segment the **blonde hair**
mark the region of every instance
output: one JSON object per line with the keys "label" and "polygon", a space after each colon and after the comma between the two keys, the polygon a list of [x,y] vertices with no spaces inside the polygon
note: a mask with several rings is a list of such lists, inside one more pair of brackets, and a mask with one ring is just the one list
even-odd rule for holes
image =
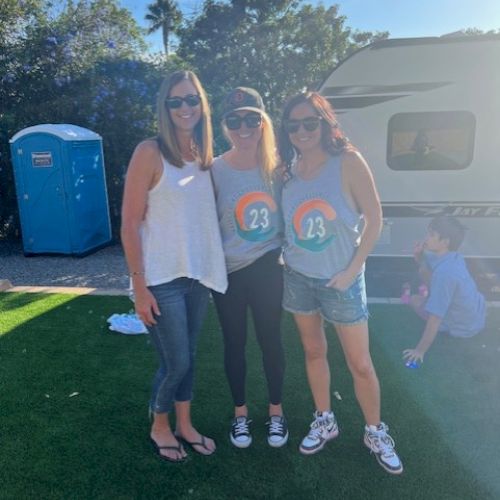
{"label": "blonde hair", "polygon": [[191,71],[182,70],[174,72],[163,81],[159,91],[157,104],[158,126],[158,135],[157,140],[160,151],[167,161],[173,165],[180,168],[184,165],[184,163],[175,131],[175,126],[171,118],[169,110],[166,108],[165,101],[170,95],[172,88],[183,80],[187,80],[192,83],[201,99],[201,118],[194,128],[193,133],[191,149],[196,161],[200,164],[200,168],[203,170],[210,168],[213,162],[213,139],[210,109],[206,94],[197,76]]}
{"label": "blonde hair", "polygon": [[[270,116],[264,111],[261,110],[257,111],[262,117],[262,135],[257,147],[257,157],[260,168],[266,183],[271,184],[273,177],[274,171],[278,163],[276,143],[276,139],[272,122]],[[223,120],[223,127],[224,133],[229,142],[231,143],[229,132]]]}

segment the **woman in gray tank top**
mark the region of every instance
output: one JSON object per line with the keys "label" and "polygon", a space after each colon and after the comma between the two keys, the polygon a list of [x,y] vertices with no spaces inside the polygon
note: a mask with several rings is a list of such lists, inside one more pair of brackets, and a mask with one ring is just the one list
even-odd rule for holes
{"label": "woman in gray tank top", "polygon": [[[203,455],[212,455],[215,451],[215,444],[213,440],[202,435],[193,427],[191,420],[191,405],[196,344],[208,303],[209,287],[224,292],[227,285],[224,258],[218,225],[215,202],[209,171],[213,161],[210,111],[205,92],[195,74],[189,71],[178,71],[165,79],[158,94],[158,137],[140,143],[134,151],[127,173],[123,203],[121,234],[135,298],[135,310],[147,327],[159,358],[159,367],[154,378],[150,406],[153,420],[150,433],[151,442],[160,458],[173,462],[181,462],[187,456],[181,442],[190,446],[192,450]],[[176,411],[176,432],[170,428],[169,414]]]}
{"label": "woman in gray tank top", "polygon": [[228,289],[225,294],[213,293],[224,337],[224,365],[234,404],[234,415],[229,436],[233,445],[240,448],[247,448],[252,441],[245,386],[246,374],[246,360],[245,351],[248,310],[252,314],[256,335],[261,349],[269,396],[268,444],[273,447],[283,446],[288,440],[287,424],[282,409],[282,397],[284,366],[284,357],[280,330],[282,289],[282,266],[278,263],[282,241],[282,225],[275,193],[273,177],[277,162],[275,140],[272,123],[265,112],[262,98],[255,89],[239,87],[229,93],[225,100],[223,128],[232,148],[214,161],[212,171],[217,204],[217,209],[228,274]]}
{"label": "woman in gray tank top", "polygon": [[317,93],[307,92],[291,98],[285,106],[279,136],[279,149],[283,164],[282,208],[285,224],[285,241],[283,257],[285,262],[283,307],[293,313],[304,348],[307,374],[315,405],[314,419],[306,436],[301,442],[300,451],[305,455],[319,452],[328,441],[336,437],[339,431],[331,405],[330,390],[330,371],[327,358],[327,341],[324,329],[324,319],[334,325],[354,381],[355,392],[366,422],[364,433],[364,443],[375,455],[379,464],[388,472],[399,475],[404,468],[394,448],[394,442],[387,432],[388,428],[380,419],[380,389],[369,351],[366,296],[364,281],[364,263],[379,236],[382,218],[380,202],[370,169],[362,157],[348,142],[338,127],[333,110],[327,100]]}

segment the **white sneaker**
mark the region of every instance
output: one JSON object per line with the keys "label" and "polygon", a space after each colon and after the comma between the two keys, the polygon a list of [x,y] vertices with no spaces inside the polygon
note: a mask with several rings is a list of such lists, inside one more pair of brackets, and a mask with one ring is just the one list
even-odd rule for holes
{"label": "white sneaker", "polygon": [[313,454],[319,452],[329,440],[333,439],[338,436],[339,432],[338,426],[333,412],[321,412],[317,411],[313,414],[314,419],[310,426],[310,430],[307,436],[302,441],[299,447],[299,451],[304,454]]}
{"label": "white sneaker", "polygon": [[239,448],[246,448],[250,445],[252,441],[252,437],[250,433],[249,424],[252,422],[245,416],[240,416],[233,419],[231,427],[230,438],[233,445]]}
{"label": "white sneaker", "polygon": [[394,448],[395,444],[393,439],[388,433],[389,427],[382,422],[378,425],[376,430],[372,430],[369,426],[365,425],[364,444],[374,453],[378,463],[388,472],[392,474],[399,474],[403,472],[403,465]]}
{"label": "white sneaker", "polygon": [[272,447],[280,447],[286,444],[288,440],[289,435],[287,423],[286,418],[283,416],[274,415],[270,417],[270,420],[266,424],[268,427],[268,436],[267,440],[269,445]]}

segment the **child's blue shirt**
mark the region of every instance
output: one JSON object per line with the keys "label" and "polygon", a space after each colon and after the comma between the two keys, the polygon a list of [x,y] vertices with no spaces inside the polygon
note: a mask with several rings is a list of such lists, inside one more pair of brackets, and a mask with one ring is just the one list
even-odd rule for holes
{"label": "child's blue shirt", "polygon": [[442,318],[440,329],[447,331],[450,335],[458,337],[469,337],[474,335],[484,328],[486,307],[484,296],[478,291],[475,283],[466,266],[463,256],[456,252],[449,252],[439,257],[429,252],[424,252],[426,263],[432,272],[429,297],[424,308],[430,314]]}

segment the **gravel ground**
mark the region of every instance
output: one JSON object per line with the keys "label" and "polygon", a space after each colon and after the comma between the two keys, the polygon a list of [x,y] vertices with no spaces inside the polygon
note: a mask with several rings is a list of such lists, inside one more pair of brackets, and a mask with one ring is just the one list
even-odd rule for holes
{"label": "gravel ground", "polygon": [[54,255],[49,256],[45,255],[24,257],[21,243],[13,243],[0,241],[0,279],[7,279],[15,286],[47,286],[128,289],[128,281],[127,269],[121,245],[114,245],[106,247],[96,252],[81,258],[77,257]]}

